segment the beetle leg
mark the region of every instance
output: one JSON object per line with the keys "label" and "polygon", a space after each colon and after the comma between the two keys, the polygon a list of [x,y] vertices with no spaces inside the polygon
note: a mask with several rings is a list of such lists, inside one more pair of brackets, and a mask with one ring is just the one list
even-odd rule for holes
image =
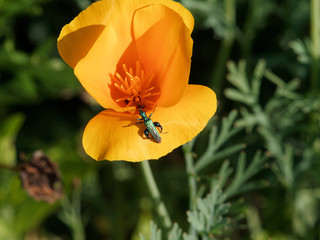
{"label": "beetle leg", "polygon": [[149,130],[146,128],[144,131],[145,136],[149,139],[150,139],[149,134]]}
{"label": "beetle leg", "polygon": [[160,124],[159,122],[154,122],[154,124],[155,126],[160,128],[160,134],[162,132],[163,128]]}

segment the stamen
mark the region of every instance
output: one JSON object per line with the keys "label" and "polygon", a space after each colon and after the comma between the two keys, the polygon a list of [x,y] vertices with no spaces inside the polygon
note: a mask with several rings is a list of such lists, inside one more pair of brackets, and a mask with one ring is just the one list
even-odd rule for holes
{"label": "stamen", "polygon": [[136,106],[137,108],[142,106],[155,105],[155,102],[160,93],[154,85],[153,86],[154,80],[153,82],[155,74],[151,74],[149,77],[145,78],[145,73],[139,61],[137,60],[134,73],[133,68],[128,68],[124,63],[122,66],[125,75],[121,75],[117,72],[114,74],[109,74],[111,81],[111,86],[113,86],[119,91],[121,95],[114,101],[118,103],[122,106],[127,107]]}
{"label": "stamen", "polygon": [[115,100],[116,102],[125,101],[127,98],[127,96],[120,98]]}
{"label": "stamen", "polygon": [[146,84],[146,86],[149,86],[152,81],[154,77],[154,74],[151,74],[151,75],[147,81]]}
{"label": "stamen", "polygon": [[136,63],[136,74],[137,76],[141,76],[141,64],[138,60]]}
{"label": "stamen", "polygon": [[128,71],[128,70],[125,64],[122,65],[122,66],[125,73],[129,72]]}
{"label": "stamen", "polygon": [[156,93],[149,93],[148,92],[147,97],[156,96],[160,95],[160,93],[158,92],[154,92]]}
{"label": "stamen", "polygon": [[156,87],[151,87],[147,89],[143,92],[150,92]]}
{"label": "stamen", "polygon": [[133,99],[137,102],[140,101],[140,97],[137,96]]}
{"label": "stamen", "polygon": [[155,103],[153,101],[147,100],[145,101],[145,105],[153,105]]}

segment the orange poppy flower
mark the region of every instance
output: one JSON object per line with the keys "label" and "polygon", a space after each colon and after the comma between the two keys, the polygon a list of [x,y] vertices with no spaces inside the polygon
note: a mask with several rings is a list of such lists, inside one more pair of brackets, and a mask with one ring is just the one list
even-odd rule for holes
{"label": "orange poppy flower", "polygon": [[[180,4],[170,0],[102,0],[91,5],[77,16],[71,23],[64,26],[58,39],[58,50],[64,61],[74,69],[74,73],[88,93],[105,109],[91,120],[86,127],[83,136],[83,146],[87,154],[97,160],[123,160],[135,162],[150,159],[157,159],[183,144],[191,140],[203,129],[216,110],[216,97],[213,91],[206,87],[198,85],[188,85],[193,42],[191,38],[194,22],[191,13]],[[145,128],[144,124],[136,124],[139,111],[142,107],[148,116],[155,109],[151,119],[160,123],[163,127],[162,142],[158,143],[143,134]]]}

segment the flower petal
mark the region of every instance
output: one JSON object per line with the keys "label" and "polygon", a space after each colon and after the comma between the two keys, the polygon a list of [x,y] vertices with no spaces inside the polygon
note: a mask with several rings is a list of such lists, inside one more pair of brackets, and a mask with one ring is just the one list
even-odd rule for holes
{"label": "flower petal", "polygon": [[[84,57],[105,26],[111,23],[107,20],[112,13],[116,15],[123,20],[123,17],[128,16],[130,20],[132,15],[135,10],[149,4],[158,4],[160,3],[166,5],[181,15],[187,27],[192,31],[194,24],[193,18],[189,11],[180,4],[170,0],[137,0],[130,3],[126,0],[107,0],[103,1],[99,1],[91,5],[83,11],[71,22],[63,27],[58,38],[58,49],[61,56],[67,64],[74,68],[78,61]],[[117,10],[121,6],[129,5],[127,9],[126,15],[119,16]],[[130,29],[130,25],[127,21],[127,28]]]}
{"label": "flower petal", "polygon": [[61,31],[57,41],[58,48],[60,55],[65,62],[70,66],[74,68],[77,63],[85,56],[101,33],[103,31],[107,16],[111,6],[106,4],[102,4],[102,2],[96,2],[91,5],[85,10],[80,13],[72,22],[64,26]]}
{"label": "flower petal", "polygon": [[133,21],[133,34],[135,39],[135,43],[139,60],[142,64],[147,76],[155,73],[156,87],[161,88],[161,94],[158,102],[158,106],[171,106],[177,103],[182,96],[187,85],[189,77],[193,42],[191,38],[191,33],[188,28],[184,23],[183,18],[175,11],[163,5],[151,5],[138,10],[135,14]]}
{"label": "flower petal", "polygon": [[[61,56],[71,67],[75,68],[75,73],[81,83],[91,96],[101,105],[105,108],[112,108],[117,109],[117,105],[110,96],[110,91],[108,85],[110,82],[109,73],[114,73],[118,62],[124,52],[132,42],[131,33],[131,24],[133,15],[136,10],[152,4],[164,4],[181,15],[184,22],[191,32],[193,28],[193,18],[189,11],[180,4],[170,0],[104,0],[95,3],[82,12],[69,24],[63,28],[58,39],[58,48]],[[134,62],[136,59],[135,52],[131,52],[131,56]]]}
{"label": "flower petal", "polygon": [[123,160],[135,162],[150,159],[157,159],[165,155],[181,145],[193,139],[205,126],[216,110],[217,103],[215,93],[210,89],[206,87],[198,85],[189,85],[180,101],[175,105],[169,108],[157,107],[152,117],[152,121],[158,121],[163,126],[162,143],[155,143],[152,139],[148,139],[142,134],[145,128],[144,124],[128,126],[137,122],[135,115],[124,113],[118,113],[111,110],[106,110],[100,113],[91,120],[86,127],[83,137],[83,146],[88,155],[97,160]]}
{"label": "flower petal", "polygon": [[[125,50],[130,44],[132,40],[130,30],[132,15],[135,8],[134,7],[131,1],[129,1],[122,5],[122,0],[116,1],[101,1],[101,5],[112,5],[112,10],[108,14],[106,25],[99,37],[92,46],[85,57],[79,61],[74,70],[75,74],[83,86],[94,99],[104,108],[117,108],[119,107],[110,96],[110,90],[109,86],[110,82],[110,78],[108,74],[116,72],[115,71],[117,63]],[[131,53],[132,59],[136,59],[135,51]]]}

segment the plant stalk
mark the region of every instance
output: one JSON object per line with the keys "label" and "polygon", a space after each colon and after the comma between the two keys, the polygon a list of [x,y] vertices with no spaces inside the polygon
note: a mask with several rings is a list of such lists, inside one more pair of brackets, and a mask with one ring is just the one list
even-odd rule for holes
{"label": "plant stalk", "polygon": [[319,86],[319,81],[318,83],[319,77],[319,75],[320,47],[320,4],[319,0],[311,0],[311,10],[310,8],[311,14],[311,35],[313,50],[312,58],[311,73],[311,89],[313,90],[317,90]]}
{"label": "plant stalk", "polygon": [[186,162],[186,166],[187,170],[189,187],[190,205],[190,210],[194,210],[196,205],[196,175],[194,167],[193,158],[191,155],[193,153],[187,153],[186,155],[185,153]]}
{"label": "plant stalk", "polygon": [[[189,205],[190,211],[192,211],[196,209],[197,189],[196,176],[196,172],[194,166],[194,160],[192,154],[192,150],[194,142],[194,140],[192,140],[192,141],[184,145],[184,153],[186,164],[186,169],[188,178],[189,192]],[[190,235],[195,236],[196,232],[194,228],[190,224],[189,233]]]}
{"label": "plant stalk", "polygon": [[225,0],[225,20],[228,26],[228,33],[223,40],[219,51],[218,54],[214,69],[211,76],[211,89],[214,89],[219,97],[221,95],[224,81],[225,80],[224,76],[226,69],[226,63],[230,55],[234,40],[235,36],[234,30],[235,22],[236,9],[234,0]]}
{"label": "plant stalk", "polygon": [[149,160],[146,160],[141,162],[142,171],[144,175],[146,182],[148,188],[153,199],[155,203],[157,213],[161,220],[163,225],[166,229],[168,229],[172,226],[172,222],[169,215],[166,207],[163,201],[162,201],[160,193],[154,178],[149,162]]}

